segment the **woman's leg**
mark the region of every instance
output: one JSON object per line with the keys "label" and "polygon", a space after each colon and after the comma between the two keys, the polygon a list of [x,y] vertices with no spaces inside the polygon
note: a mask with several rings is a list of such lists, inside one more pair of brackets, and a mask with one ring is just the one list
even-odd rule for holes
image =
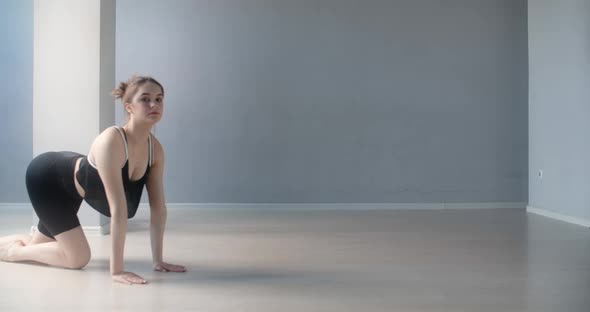
{"label": "woman's leg", "polygon": [[75,228],[62,233],[55,236],[55,241],[26,245],[14,243],[5,247],[0,247],[0,260],[12,262],[25,261],[33,261],[59,267],[71,269],[80,269],[87,265],[90,260],[91,252],[86,238],[82,230],[81,225]]}
{"label": "woman's leg", "polygon": [[5,245],[11,244],[16,241],[21,241],[26,244],[28,244],[31,240],[31,235],[27,234],[15,234],[17,235],[12,235],[0,237],[0,246],[7,246]]}
{"label": "woman's leg", "polygon": [[68,154],[57,152],[50,152],[39,155],[31,161],[27,169],[25,180],[31,202],[40,221],[38,228],[26,245],[19,240],[14,241],[7,246],[0,246],[0,260],[15,262],[20,261],[34,261],[54,266],[73,269],[79,269],[85,266],[90,260],[90,249],[77,217],[77,212],[82,200],[75,188],[73,178],[75,159]]}
{"label": "woman's leg", "polygon": [[16,241],[22,241],[26,245],[32,245],[42,243],[55,241],[56,240],[45,235],[41,232],[35,228],[33,234],[19,234],[0,237],[0,246],[12,243]]}
{"label": "woman's leg", "polygon": [[[35,227],[32,234],[19,234],[0,237],[0,246],[10,245],[16,241],[20,241],[27,245],[31,245],[48,242],[54,242],[56,239],[49,237],[45,235],[39,230]],[[41,226],[43,225],[38,225]]]}
{"label": "woman's leg", "polygon": [[36,228],[35,228],[30,240],[26,245],[31,245],[49,242],[54,242],[57,241],[53,238],[49,237],[45,235],[40,231]]}

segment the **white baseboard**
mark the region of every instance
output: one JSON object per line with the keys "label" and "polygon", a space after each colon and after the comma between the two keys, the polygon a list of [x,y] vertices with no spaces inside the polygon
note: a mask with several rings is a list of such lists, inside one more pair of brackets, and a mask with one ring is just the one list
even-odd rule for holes
{"label": "white baseboard", "polygon": [[[498,203],[366,203],[368,204],[356,203],[352,204],[348,203],[336,204],[338,203],[300,204],[271,204],[261,203],[251,204],[229,203],[168,203],[167,207],[172,210],[177,209],[249,209],[308,210],[312,209],[325,210],[405,210],[414,209],[418,210],[473,209],[524,209],[528,212],[554,219],[590,228],[590,220],[569,216],[547,210],[529,206],[525,203],[521,202],[500,202]],[[29,203],[0,203],[0,211],[5,210],[9,210],[32,211],[32,205]],[[83,226],[83,230],[89,235],[103,235],[109,232],[108,226]],[[148,204],[143,203],[139,205],[141,210],[149,209]]]}
{"label": "white baseboard", "polygon": [[[487,203],[314,203],[310,204],[266,203],[254,203],[250,204],[240,203],[167,203],[168,209],[181,209],[185,208],[196,209],[204,208],[223,209],[300,209],[307,210],[311,209],[332,210],[395,210],[418,209],[422,210],[443,209],[524,209],[527,203],[521,202],[489,202]],[[32,205],[29,203],[0,203],[0,210],[8,209],[23,210],[32,210]],[[141,203],[139,207],[144,208],[150,207],[145,203]]]}
{"label": "white baseboard", "polygon": [[[483,209],[524,209],[527,203],[519,202],[503,202],[493,203],[489,203],[328,203],[306,204],[286,204],[278,203],[274,204],[262,203],[245,204],[243,203],[168,203],[167,206],[169,210],[184,209],[189,209],[193,210],[204,209],[229,209],[246,210],[250,209],[277,210],[348,210],[352,211],[387,210],[435,210],[458,209],[470,210]],[[98,236],[108,234],[110,231],[109,223],[98,226],[82,226],[83,230],[87,236]],[[30,211],[34,217],[31,203],[0,203],[0,211],[5,210],[11,210]],[[139,209],[139,213],[149,211],[149,205],[146,203],[141,203]]]}
{"label": "white baseboard", "polygon": [[[186,209],[195,210],[274,210],[278,211],[297,210],[334,210],[359,211],[382,210],[434,210],[457,209],[471,210],[484,209],[525,209],[527,203],[521,202],[502,202],[500,203],[356,203],[352,204],[348,203],[325,203],[313,204],[257,203],[169,203],[165,204],[170,211]],[[87,235],[107,235],[110,231],[109,224],[105,224],[97,229],[89,229]],[[149,204],[145,203],[141,203],[138,209],[137,216],[149,217]]]}
{"label": "white baseboard", "polygon": [[100,236],[109,234],[110,230],[110,225],[104,225],[100,226],[82,226],[82,228],[86,236]]}
{"label": "white baseboard", "polygon": [[[521,202],[500,202],[498,203],[315,203],[309,204],[261,203],[244,204],[242,203],[170,203],[166,205],[170,209],[273,209],[282,210],[286,209],[291,210],[382,210],[407,210],[411,209],[424,210],[463,209],[525,209],[527,203]],[[141,208],[148,208],[148,204],[141,204]]]}
{"label": "white baseboard", "polygon": [[553,219],[563,221],[569,223],[586,227],[590,228],[590,220],[587,220],[566,215],[554,212],[544,209],[537,208],[527,205],[526,211],[532,213]]}

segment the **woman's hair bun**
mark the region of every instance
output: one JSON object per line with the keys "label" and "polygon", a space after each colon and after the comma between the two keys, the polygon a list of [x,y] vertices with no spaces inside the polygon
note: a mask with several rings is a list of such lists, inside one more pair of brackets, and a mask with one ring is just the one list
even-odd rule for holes
{"label": "woman's hair bun", "polygon": [[112,95],[117,99],[122,99],[124,96],[128,86],[128,83],[124,82],[120,82],[118,87],[116,88],[112,91]]}

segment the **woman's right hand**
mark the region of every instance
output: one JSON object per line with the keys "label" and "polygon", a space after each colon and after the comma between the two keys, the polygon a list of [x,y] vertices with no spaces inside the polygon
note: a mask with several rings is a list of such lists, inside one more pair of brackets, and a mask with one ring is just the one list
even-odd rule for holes
{"label": "woman's right hand", "polygon": [[130,272],[120,272],[122,273],[112,274],[112,276],[113,280],[117,282],[130,285],[135,284],[147,284],[147,281],[138,275],[134,273]]}

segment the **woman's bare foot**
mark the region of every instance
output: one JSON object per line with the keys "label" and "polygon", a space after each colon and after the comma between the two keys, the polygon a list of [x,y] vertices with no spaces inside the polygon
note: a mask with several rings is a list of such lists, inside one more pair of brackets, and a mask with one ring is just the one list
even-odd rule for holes
{"label": "woman's bare foot", "polygon": [[28,234],[18,234],[16,235],[12,235],[0,237],[0,248],[9,246],[10,245],[15,241],[19,240],[24,242],[27,246],[32,237],[32,235]]}
{"label": "woman's bare foot", "polygon": [[21,248],[25,246],[24,242],[20,240],[16,240],[9,244],[5,244],[5,245],[0,247],[0,261],[4,261],[8,262],[12,261],[12,257],[16,249]]}

